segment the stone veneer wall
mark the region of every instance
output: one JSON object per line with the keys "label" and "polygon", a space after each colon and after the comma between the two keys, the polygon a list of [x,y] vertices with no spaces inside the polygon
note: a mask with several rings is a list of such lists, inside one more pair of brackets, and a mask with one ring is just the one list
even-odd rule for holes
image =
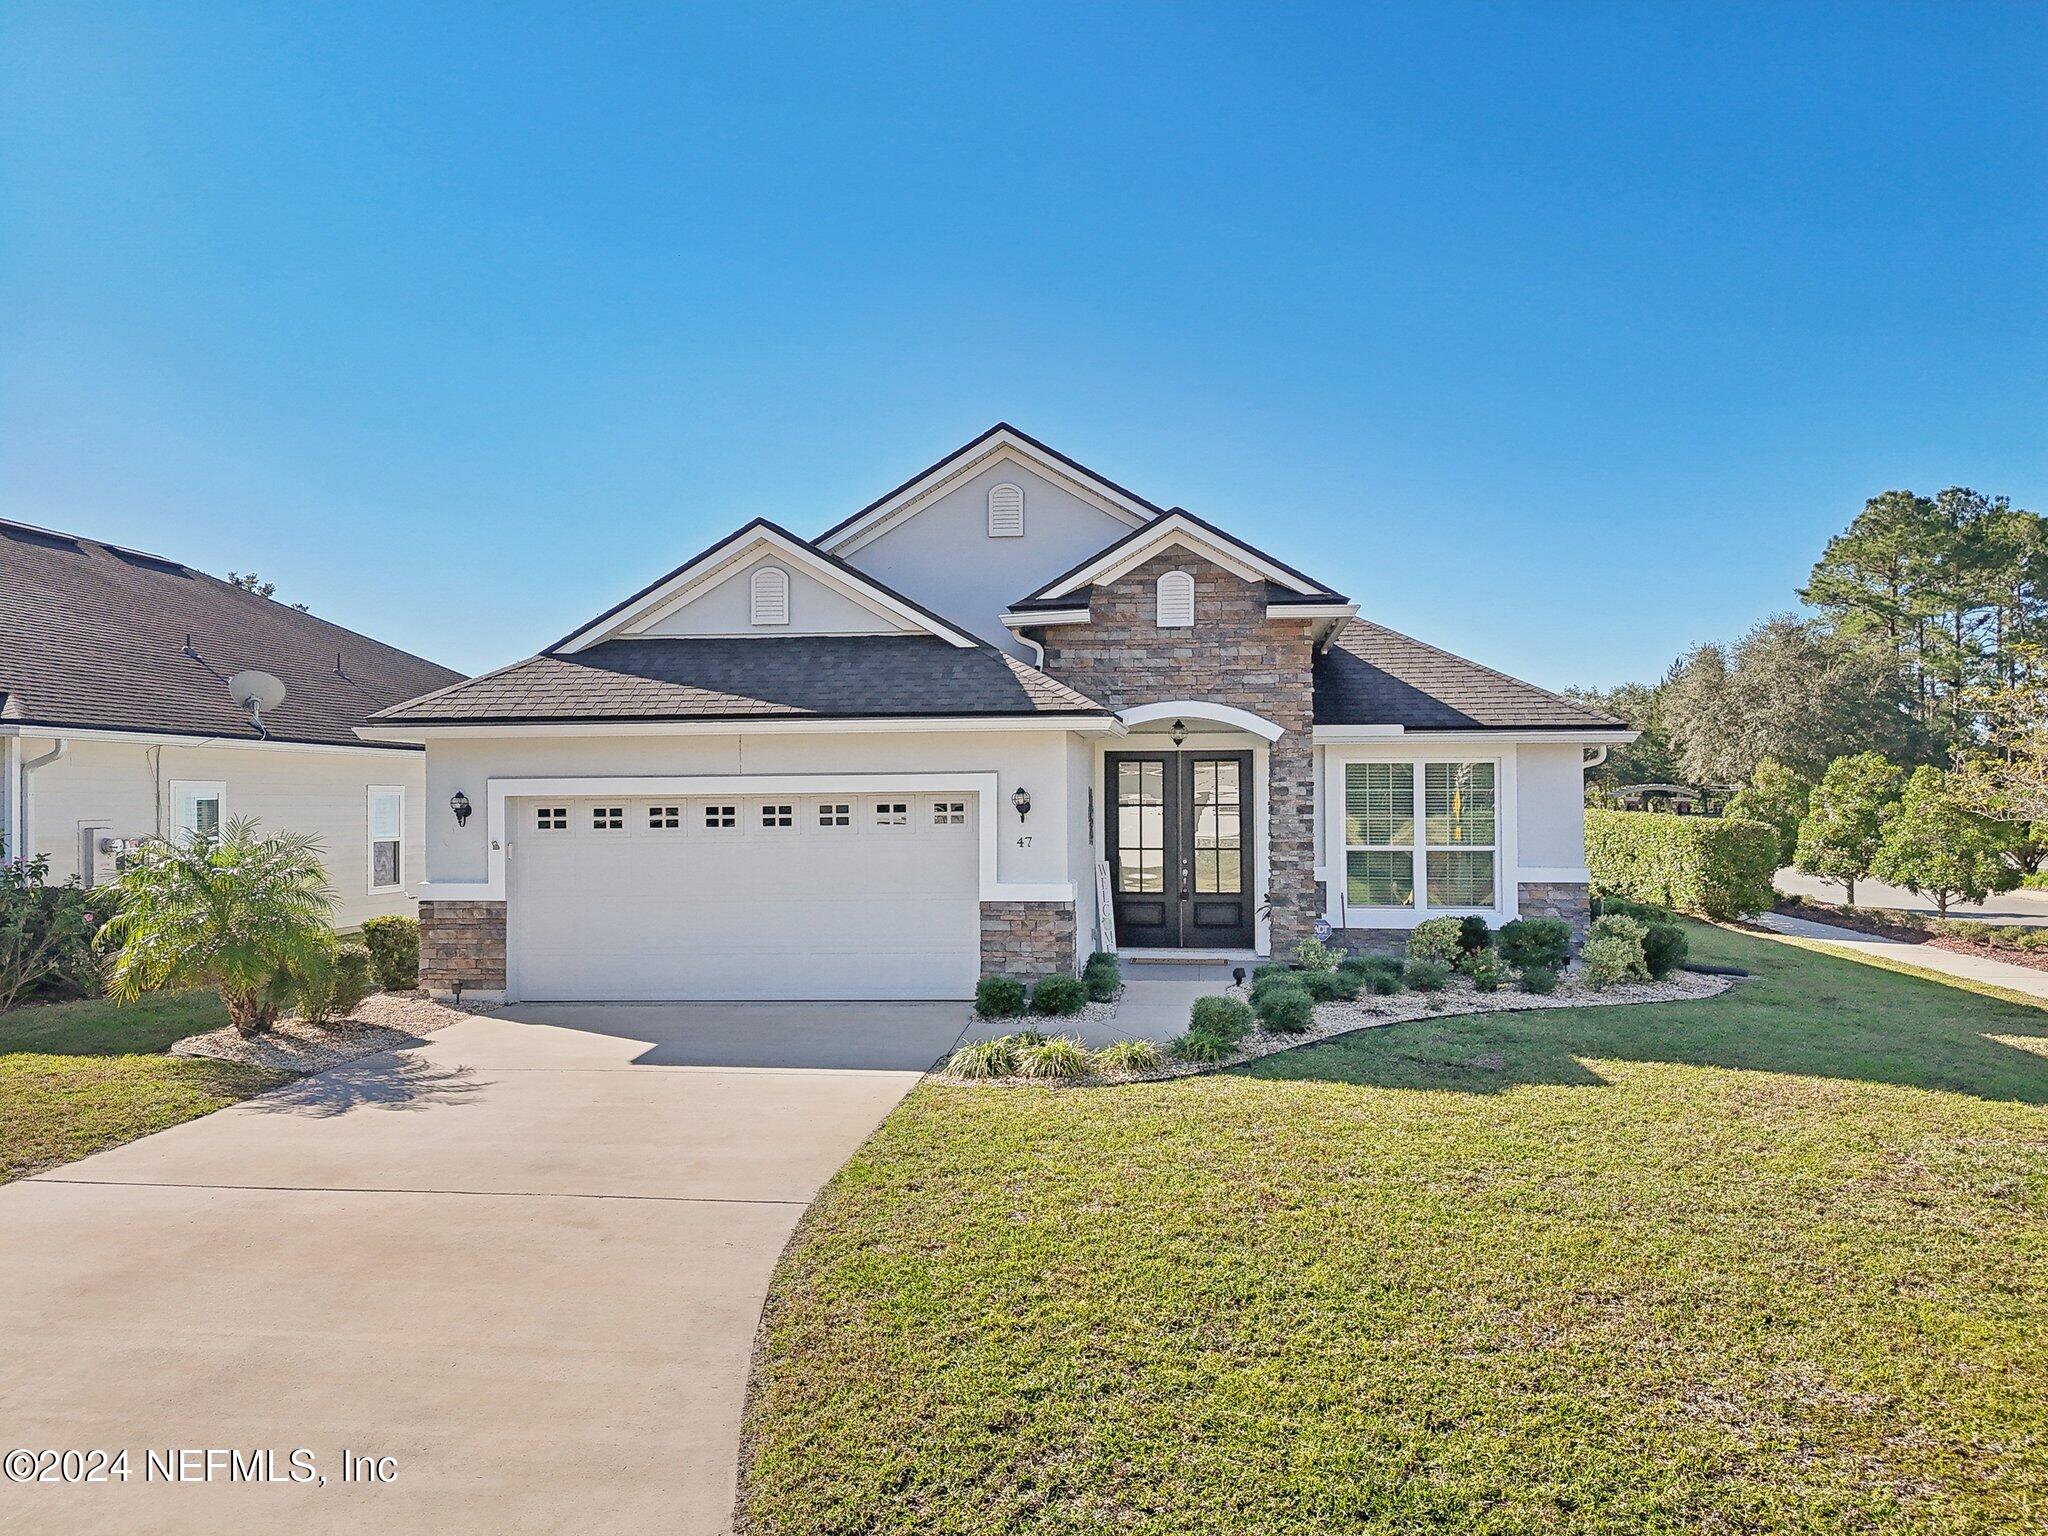
{"label": "stone veneer wall", "polygon": [[1562,918],[1571,924],[1576,938],[1583,940],[1591,925],[1590,887],[1584,883],[1526,882],[1518,885],[1518,904],[1522,916]]}
{"label": "stone veneer wall", "polygon": [[1076,912],[1073,903],[1025,902],[983,902],[980,906],[980,953],[982,974],[1033,978],[1077,969]]}
{"label": "stone veneer wall", "polygon": [[502,992],[506,987],[506,904],[501,901],[430,901],[421,901],[419,912],[421,947],[420,972],[421,986],[431,993],[447,994],[459,985],[467,992]]}
{"label": "stone veneer wall", "polygon": [[[1160,553],[1109,585],[1091,591],[1089,624],[1043,628],[1046,672],[1116,710],[1174,699],[1207,700],[1247,710],[1282,726],[1284,733],[1269,749],[1269,891],[1273,947],[1278,954],[1310,936],[1320,911],[1314,878],[1313,701],[1311,622],[1266,619],[1266,585],[1246,581],[1180,548]],[[1196,623],[1192,628],[1158,628],[1155,580],[1169,570],[1187,570],[1196,582]]]}

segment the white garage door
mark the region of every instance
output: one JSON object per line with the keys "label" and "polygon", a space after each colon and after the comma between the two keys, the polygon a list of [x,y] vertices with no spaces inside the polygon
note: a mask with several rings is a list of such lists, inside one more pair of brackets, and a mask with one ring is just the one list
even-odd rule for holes
{"label": "white garage door", "polygon": [[514,997],[527,1000],[740,999],[950,999],[971,997],[979,970],[978,866],[975,794],[886,793],[834,796],[515,799],[509,802],[508,979]]}

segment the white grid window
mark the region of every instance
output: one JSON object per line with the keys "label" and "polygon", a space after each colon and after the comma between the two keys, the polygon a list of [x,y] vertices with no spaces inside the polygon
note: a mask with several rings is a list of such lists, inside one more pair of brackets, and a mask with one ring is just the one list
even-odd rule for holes
{"label": "white grid window", "polygon": [[880,801],[875,805],[874,825],[885,827],[907,827],[910,823],[908,803],[899,801]]}
{"label": "white grid window", "polygon": [[724,830],[737,828],[737,807],[729,804],[709,804],[704,807],[704,826],[711,830]]}
{"label": "white grid window", "polygon": [[648,808],[648,829],[654,831],[673,831],[682,829],[682,809],[680,805],[653,805]]}
{"label": "white grid window", "polygon": [[932,823],[937,826],[962,826],[966,824],[966,805],[964,801],[939,800],[932,804]]}
{"label": "white grid window", "polygon": [[818,805],[818,825],[822,828],[848,828],[852,825],[851,804],[844,802],[829,802]]}
{"label": "white grid window", "polygon": [[623,806],[594,806],[591,811],[591,827],[593,831],[607,832],[625,830],[625,811]]}
{"label": "white grid window", "polygon": [[1345,767],[1344,837],[1347,903],[1354,907],[1407,908],[1438,912],[1492,909],[1498,901],[1498,768],[1494,762],[1444,762],[1419,763],[1352,762]]}
{"label": "white grid window", "polygon": [[569,823],[569,809],[565,806],[541,806],[536,808],[535,818],[536,829],[542,831],[567,831]]}
{"label": "white grid window", "polygon": [[402,787],[371,786],[368,791],[368,889],[372,892],[400,890],[403,885],[402,832],[404,817],[404,791]]}
{"label": "white grid window", "polygon": [[782,829],[791,828],[795,825],[794,806],[786,803],[768,803],[761,806],[761,826],[766,829]]}

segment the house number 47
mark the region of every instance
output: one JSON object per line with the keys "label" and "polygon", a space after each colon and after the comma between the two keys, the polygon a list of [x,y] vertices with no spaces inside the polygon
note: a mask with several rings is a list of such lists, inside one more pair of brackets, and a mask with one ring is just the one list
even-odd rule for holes
{"label": "house number 47", "polygon": [[1020,848],[1029,848],[1032,844],[1032,837],[1029,835],[1020,835],[1016,841],[1016,845]]}

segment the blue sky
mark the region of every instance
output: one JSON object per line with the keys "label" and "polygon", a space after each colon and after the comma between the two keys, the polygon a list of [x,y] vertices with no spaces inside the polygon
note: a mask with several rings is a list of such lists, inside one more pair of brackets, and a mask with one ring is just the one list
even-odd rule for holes
{"label": "blue sky", "polygon": [[1964,483],[2048,512],[2048,12],[1990,5],[952,6],[105,6],[16,2],[0,36],[0,514],[150,548],[216,571],[254,568],[321,614],[470,671],[524,656],[754,514],[815,533],[997,419],[1007,419],[1161,503],[1183,503],[1350,591],[1370,616],[1553,687],[1656,675],[1677,651],[1785,607],[1824,541],[1876,490]]}

